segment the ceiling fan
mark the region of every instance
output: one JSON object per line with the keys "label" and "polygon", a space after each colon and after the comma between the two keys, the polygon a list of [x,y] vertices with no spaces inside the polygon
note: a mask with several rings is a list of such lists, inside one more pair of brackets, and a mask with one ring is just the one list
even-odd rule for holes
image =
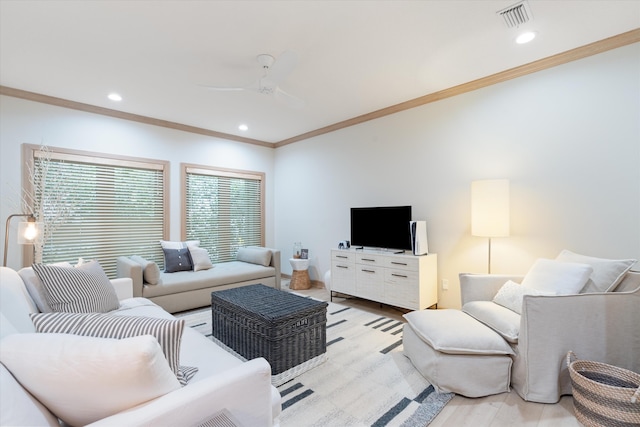
{"label": "ceiling fan", "polygon": [[292,51],[284,51],[277,59],[268,54],[261,54],[256,57],[258,64],[263,68],[263,76],[253,83],[245,87],[225,87],[202,85],[202,86],[214,91],[251,91],[271,96],[277,99],[276,100],[294,108],[300,108],[304,106],[304,101],[282,90],[279,86],[290,74],[297,64],[297,54]]}

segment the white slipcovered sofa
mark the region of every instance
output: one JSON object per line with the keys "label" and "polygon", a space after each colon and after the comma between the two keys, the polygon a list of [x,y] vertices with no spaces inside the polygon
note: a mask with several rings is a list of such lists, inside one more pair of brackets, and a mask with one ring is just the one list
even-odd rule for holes
{"label": "white slipcovered sofa", "polygon": [[[281,396],[271,384],[271,368],[267,361],[261,358],[242,363],[201,334],[187,327],[183,329],[177,352],[180,366],[197,373],[182,387],[170,367],[170,358],[154,337],[146,335],[120,339],[99,338],[59,333],[35,333],[34,318],[29,314],[39,312],[22,278],[37,278],[31,268],[21,270],[21,275],[11,269],[0,266],[0,425],[59,426],[59,418],[72,425],[77,424],[96,426],[198,426],[214,420],[234,420],[245,426],[277,426],[281,407]],[[109,281],[115,290],[117,310],[103,314],[91,313],[83,316],[106,316],[123,318],[141,318],[174,324],[180,322],[157,305],[144,298],[133,298],[131,278],[120,278]]]}
{"label": "white slipcovered sofa", "polygon": [[581,359],[598,361],[640,373],[640,272],[629,270],[637,260],[608,260],[562,251],[555,260],[539,259],[525,276],[486,274],[460,274],[462,310],[432,310],[408,313],[403,337],[405,354],[411,359],[415,367],[441,392],[455,392],[466,396],[475,397],[509,391],[509,384],[524,400],[543,403],[556,403],[562,395],[572,394],[572,387],[566,360],[570,349]]}
{"label": "white slipcovered sofa", "polygon": [[159,305],[171,313],[202,307],[211,304],[211,291],[221,290],[254,284],[261,284],[280,289],[281,283],[280,251],[272,248],[250,246],[239,249],[236,260],[227,262],[218,263],[206,269],[195,269],[187,271],[168,272],[160,271],[156,268],[157,272],[152,283],[148,278],[149,263],[145,268],[145,263],[136,261],[136,257],[121,256],[117,258],[117,277],[130,277],[133,282],[133,296],[146,298]]}

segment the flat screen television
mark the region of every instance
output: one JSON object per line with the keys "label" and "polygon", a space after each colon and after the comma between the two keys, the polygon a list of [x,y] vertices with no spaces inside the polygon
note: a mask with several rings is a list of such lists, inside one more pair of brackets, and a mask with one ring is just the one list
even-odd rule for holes
{"label": "flat screen television", "polygon": [[387,207],[365,207],[351,208],[351,245],[355,247],[364,247],[411,250],[411,236],[409,224],[411,220],[411,206],[389,206]]}

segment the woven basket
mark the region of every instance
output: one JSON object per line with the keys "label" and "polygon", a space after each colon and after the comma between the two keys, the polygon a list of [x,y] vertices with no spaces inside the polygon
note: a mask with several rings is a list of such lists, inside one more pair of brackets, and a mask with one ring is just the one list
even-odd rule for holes
{"label": "woven basket", "polygon": [[573,388],[573,399],[576,418],[585,426],[620,427],[640,426],[640,374],[631,371],[595,361],[579,360],[573,352],[569,351],[567,355],[567,363]]}

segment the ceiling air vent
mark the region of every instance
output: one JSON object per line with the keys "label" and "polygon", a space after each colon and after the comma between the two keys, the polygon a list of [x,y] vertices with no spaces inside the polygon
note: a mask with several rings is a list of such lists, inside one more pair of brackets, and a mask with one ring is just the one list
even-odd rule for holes
{"label": "ceiling air vent", "polygon": [[516,28],[523,24],[532,20],[533,16],[530,8],[526,0],[524,0],[508,7],[497,12],[503,19],[505,23],[508,28]]}

